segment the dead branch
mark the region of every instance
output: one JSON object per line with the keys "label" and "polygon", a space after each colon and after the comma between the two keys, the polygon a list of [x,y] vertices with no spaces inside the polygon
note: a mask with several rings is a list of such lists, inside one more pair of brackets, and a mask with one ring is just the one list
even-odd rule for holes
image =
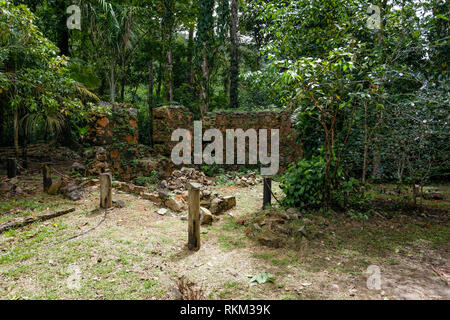
{"label": "dead branch", "polygon": [[2,233],[10,229],[15,228],[19,228],[33,223],[36,222],[48,220],[53,218],[67,214],[72,212],[75,211],[75,208],[70,208],[70,209],[59,211],[57,212],[44,214],[37,217],[28,217],[11,221],[1,224],[0,225],[0,233]]}

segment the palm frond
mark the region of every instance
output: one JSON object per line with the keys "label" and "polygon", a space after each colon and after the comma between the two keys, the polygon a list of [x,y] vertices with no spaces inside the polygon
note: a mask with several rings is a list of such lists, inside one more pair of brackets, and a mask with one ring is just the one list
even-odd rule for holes
{"label": "palm frond", "polygon": [[83,98],[87,100],[92,100],[96,102],[99,102],[100,100],[101,99],[92,92],[86,88],[81,84],[80,83],[76,83],[75,85],[75,89],[78,94]]}

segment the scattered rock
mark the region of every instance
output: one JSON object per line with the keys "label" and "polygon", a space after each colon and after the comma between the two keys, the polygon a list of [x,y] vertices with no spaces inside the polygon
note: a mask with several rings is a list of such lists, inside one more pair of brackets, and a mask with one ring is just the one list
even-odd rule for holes
{"label": "scattered rock", "polygon": [[250,172],[240,177],[236,177],[235,180],[236,185],[243,187],[253,186],[254,185],[261,182],[262,181],[261,178],[256,175],[256,173],[252,172]]}
{"label": "scattered rock", "polygon": [[142,193],[141,195],[143,199],[149,200],[155,203],[160,204],[162,202],[160,196],[159,198],[159,194],[155,193]]}
{"label": "scattered rock", "polygon": [[182,202],[177,200],[172,197],[170,198],[164,202],[165,206],[166,206],[176,212],[178,212],[182,211],[183,207],[183,203]]}
{"label": "scattered rock", "polygon": [[82,164],[78,162],[74,162],[72,165],[71,169],[80,173],[84,174],[86,170],[86,167]]}
{"label": "scattered rock", "polygon": [[5,193],[10,191],[13,187],[14,186],[6,182],[1,182],[0,185],[0,193]]}
{"label": "scattered rock", "polygon": [[284,227],[284,226],[277,224],[276,226],[277,230],[281,232],[281,233],[288,234],[289,234],[289,230]]}
{"label": "scattered rock", "polygon": [[274,238],[264,237],[260,237],[259,239],[258,237],[258,242],[263,245],[266,246],[275,248],[279,248],[280,246],[280,242],[278,239]]}
{"label": "scattered rock", "polygon": [[[186,190],[186,184],[192,182],[201,184],[204,187],[213,184],[213,181],[208,179],[203,172],[199,171],[194,168],[183,167],[181,170],[174,170],[166,180],[161,181],[158,185],[157,189],[165,190],[165,189],[174,191],[181,192]],[[202,197],[207,197],[208,193],[204,193],[206,194]]]}
{"label": "scattered rock", "polygon": [[88,159],[93,158],[94,156],[94,150],[91,148],[88,149],[83,152],[83,156]]}
{"label": "scattered rock", "polygon": [[210,209],[213,214],[220,214],[236,206],[236,198],[233,196],[229,196],[225,197],[218,197],[212,200],[211,204]]}
{"label": "scattered rock", "polygon": [[289,220],[290,218],[287,214],[283,212],[279,212],[279,214],[278,214],[281,218],[285,220]]}
{"label": "scattered rock", "polygon": [[307,237],[306,230],[305,231],[305,226],[300,227],[298,230],[298,234],[299,232],[302,236]]}
{"label": "scattered rock", "polygon": [[160,209],[156,212],[160,215],[164,215],[169,211],[167,209],[163,208]]}
{"label": "scattered rock", "polygon": [[119,208],[124,208],[126,205],[124,201],[122,200],[112,200],[112,201],[114,205],[115,206]]}
{"label": "scattered rock", "polygon": [[294,217],[298,217],[300,214],[299,210],[295,208],[290,208],[285,212],[289,215]]}
{"label": "scattered rock", "polygon": [[107,161],[108,160],[107,158],[106,149],[102,147],[96,147],[95,151],[95,155],[94,159],[89,167],[87,171],[88,174],[93,175],[98,175],[102,173],[110,171],[109,170],[109,165]]}
{"label": "scattered rock", "polygon": [[65,197],[73,201],[77,201],[81,199],[83,197],[84,193],[84,192],[81,188],[81,187],[76,184],[72,183],[73,184],[68,184],[68,185],[60,189],[62,193],[63,193]]}
{"label": "scattered rock", "polygon": [[208,225],[212,224],[213,220],[213,216],[211,212],[207,209],[203,207],[200,207],[200,217],[201,225]]}
{"label": "scattered rock", "polygon": [[60,178],[52,183],[47,192],[50,195],[56,195],[59,191],[62,185],[62,179]]}

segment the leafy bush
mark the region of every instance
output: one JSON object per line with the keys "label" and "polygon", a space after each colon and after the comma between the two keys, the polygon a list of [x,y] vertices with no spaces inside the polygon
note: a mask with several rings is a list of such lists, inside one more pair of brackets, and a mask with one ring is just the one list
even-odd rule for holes
{"label": "leafy bush", "polygon": [[200,167],[201,171],[205,173],[207,176],[212,177],[213,177],[219,174],[224,174],[225,172],[225,170],[217,165],[215,164],[211,165],[203,165]]}
{"label": "leafy bush", "polygon": [[149,177],[137,177],[135,180],[135,184],[139,186],[147,186],[149,183],[149,179],[150,181]]}
{"label": "leafy bush", "polygon": [[314,157],[310,160],[302,159],[296,164],[294,163],[289,166],[288,170],[281,179],[281,183],[282,189],[286,196],[282,200],[282,204],[287,207],[321,207],[323,200],[323,194],[325,178],[324,168],[325,166],[325,160],[321,157]]}
{"label": "leafy bush", "polygon": [[135,184],[139,186],[145,186],[152,185],[158,183],[159,177],[158,173],[154,170],[153,169],[149,176],[145,176],[137,177],[135,180]]}
{"label": "leafy bush", "polygon": [[307,208],[319,208],[325,206],[325,190],[331,190],[331,201],[330,205],[344,209],[351,207],[359,207],[366,203],[370,196],[366,192],[366,186],[362,186],[360,182],[353,178],[345,179],[342,168],[337,168],[337,183],[334,185],[327,185],[325,173],[325,158],[318,156],[313,156],[310,160],[302,159],[295,164],[291,164],[287,172],[280,179],[282,189],[285,194],[285,198],[281,200],[284,207]]}

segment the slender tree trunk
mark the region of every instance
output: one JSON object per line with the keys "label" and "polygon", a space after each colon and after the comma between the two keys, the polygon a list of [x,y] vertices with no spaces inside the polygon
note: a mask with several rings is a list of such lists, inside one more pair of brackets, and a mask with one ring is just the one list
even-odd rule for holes
{"label": "slender tree trunk", "polygon": [[122,79],[121,84],[120,101],[123,102],[124,102],[124,94],[126,83],[126,76],[123,76]]}
{"label": "slender tree trunk", "polygon": [[165,100],[169,103],[173,101],[173,75],[172,52],[172,36],[174,21],[174,0],[163,0],[164,8],[164,15],[162,21],[163,38],[164,44],[164,52],[165,56],[166,66],[164,74],[164,80]]}
{"label": "slender tree trunk", "polygon": [[368,133],[367,115],[368,117],[367,110],[367,102],[364,102],[364,148],[363,159],[362,178],[362,184],[366,183],[367,163],[368,152],[369,146],[368,139],[369,131]]}
{"label": "slender tree trunk", "polygon": [[189,67],[187,73],[187,81],[189,88],[190,92],[193,93],[194,91],[194,75],[193,54],[193,47],[194,41],[193,37],[194,33],[194,26],[191,26],[189,29],[188,51],[187,62]]}
{"label": "slender tree trunk", "polygon": [[115,59],[112,59],[110,71],[110,80],[109,78],[110,86],[110,97],[111,103],[115,103],[115,65]]}
{"label": "slender tree trunk", "polygon": [[238,49],[239,45],[238,32],[238,8],[239,4],[238,0],[231,0],[231,14],[230,37],[231,44],[230,55],[230,108],[238,108],[239,106],[238,98],[239,76],[239,56]]}
{"label": "slender tree trunk", "polygon": [[158,84],[157,82],[156,95],[159,97],[161,97],[162,78],[163,69],[162,64],[162,62],[160,60],[158,69],[159,69],[157,80]]}
{"label": "slender tree trunk", "polygon": [[18,108],[16,107],[14,111],[13,125],[14,129],[14,142],[15,156],[17,160],[19,153],[19,135],[18,116]]}
{"label": "slender tree trunk", "polygon": [[23,137],[22,154],[23,165],[22,165],[26,170],[28,167],[28,159],[27,150],[28,138],[26,134],[26,132],[24,132]]}
{"label": "slender tree trunk", "polygon": [[209,106],[209,92],[208,94],[209,88],[209,67],[208,63],[206,47],[206,43],[203,43],[203,47],[202,51],[203,55],[202,68],[203,77],[201,82],[200,91],[200,96],[201,104],[200,108],[202,115],[207,112],[208,112]]}
{"label": "slender tree trunk", "polygon": [[153,56],[153,51],[151,47],[152,45],[152,41],[153,37],[152,30],[149,30],[149,42],[150,46],[149,59],[148,66],[149,74],[149,78],[148,107],[150,118],[151,114],[153,102],[154,81]]}
{"label": "slender tree trunk", "polygon": [[224,86],[224,90],[225,96],[229,96],[230,92],[230,74],[228,71],[224,76],[223,83]]}
{"label": "slender tree trunk", "polygon": [[123,65],[123,71],[124,69],[121,79],[121,86],[120,101],[122,102],[126,101],[124,99],[125,90],[127,79],[127,74],[128,70],[124,70],[127,68]]}
{"label": "slender tree trunk", "polygon": [[167,63],[166,67],[167,73],[165,86],[166,92],[166,98],[167,102],[171,103],[174,99],[173,94],[173,69],[172,52],[170,48],[167,52]]}
{"label": "slender tree trunk", "polygon": [[69,31],[66,25],[67,17],[66,11],[68,6],[67,7],[66,1],[62,0],[60,0],[59,5],[59,9],[60,13],[59,20],[58,31],[59,31],[57,43],[61,55],[69,56]]}

